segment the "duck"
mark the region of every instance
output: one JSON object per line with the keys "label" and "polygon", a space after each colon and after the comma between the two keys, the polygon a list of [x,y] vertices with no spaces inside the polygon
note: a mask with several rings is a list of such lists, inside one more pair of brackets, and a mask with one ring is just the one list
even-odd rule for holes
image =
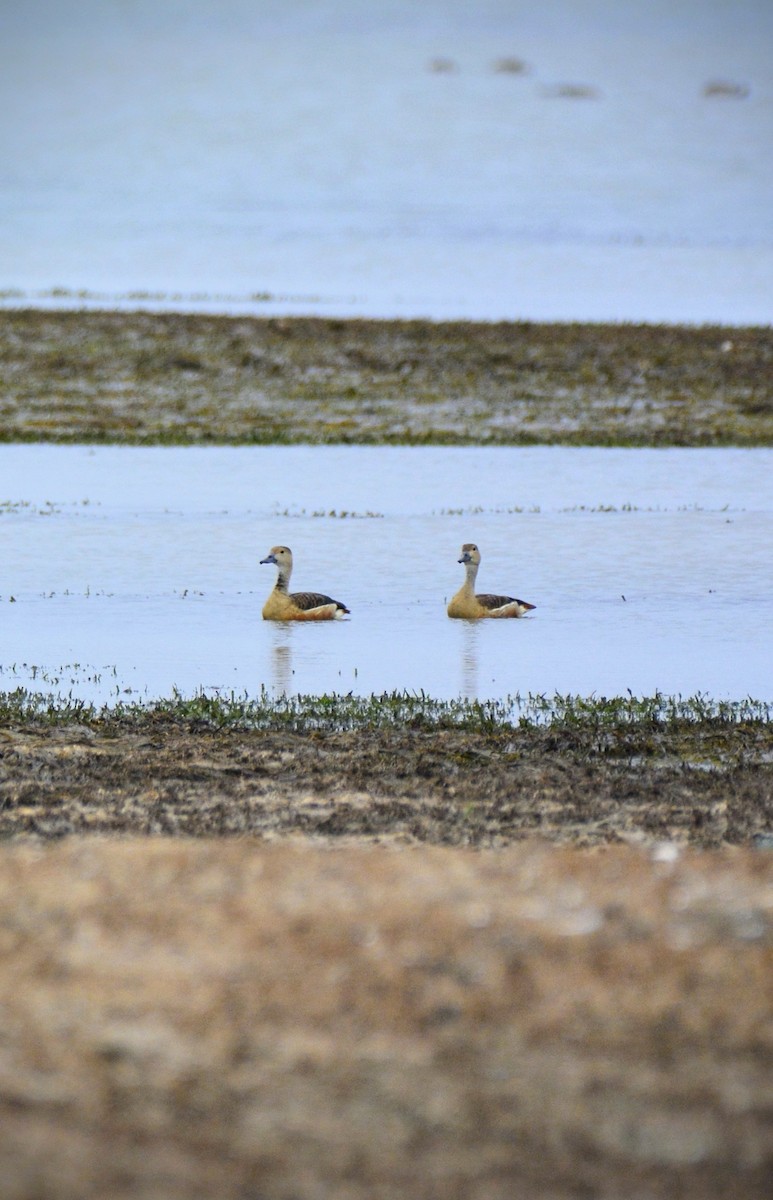
{"label": "duck", "polygon": [[276,583],[263,608],[262,615],[264,620],[285,621],[316,621],[342,619],[351,611],[342,603],[325,594],[313,592],[288,593],[288,586],[293,567],[293,556],[289,547],[279,545],[272,548],[264,559],[260,560],[261,564],[276,564],[278,571]]}
{"label": "duck", "polygon": [[535,605],[510,596],[487,594],[476,594],[474,589],[475,581],[481,560],[481,556],[478,546],[472,543],[465,543],[462,547],[459,562],[465,566],[466,576],[464,584],[449,602],[447,610],[449,617],[467,619],[492,618],[519,618],[536,607]]}

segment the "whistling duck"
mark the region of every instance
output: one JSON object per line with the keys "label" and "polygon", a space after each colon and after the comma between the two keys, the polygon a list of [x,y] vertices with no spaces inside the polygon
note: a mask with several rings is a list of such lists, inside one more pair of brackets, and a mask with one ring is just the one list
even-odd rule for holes
{"label": "whistling duck", "polygon": [[474,589],[475,581],[481,560],[481,554],[476,544],[467,543],[462,546],[461,556],[458,561],[465,566],[466,578],[462,587],[452,598],[447,608],[448,616],[454,618],[472,619],[487,618],[519,618],[537,606],[509,596],[486,594],[476,594]]}
{"label": "whistling duck", "polygon": [[276,583],[263,608],[262,615],[265,620],[286,621],[312,621],[341,619],[351,611],[343,604],[324,594],[309,592],[288,593],[288,587],[293,565],[292,551],[287,546],[274,546],[260,564],[273,564],[277,566],[278,572]]}

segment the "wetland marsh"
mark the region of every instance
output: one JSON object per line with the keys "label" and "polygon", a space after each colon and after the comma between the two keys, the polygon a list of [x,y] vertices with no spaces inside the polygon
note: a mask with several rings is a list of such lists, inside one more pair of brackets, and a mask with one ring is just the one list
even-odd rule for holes
{"label": "wetland marsh", "polygon": [[[770,700],[773,611],[773,463],[768,330],[440,325],[424,322],[300,321],[141,314],[1,313],[7,436],[37,432],[49,443],[0,445],[0,531],[4,539],[0,684],[6,693],[46,695],[48,707],[150,704],[162,698],[238,705],[260,696],[279,706],[291,697],[399,696],[431,703],[509,704],[513,721],[530,697],[574,696],[602,706],[614,696],[701,696],[711,701]],[[755,447],[633,447],[495,445],[327,445],[338,425],[320,431],[329,396],[346,396],[353,363],[359,383],[388,398],[389,428],[372,426],[369,403],[350,397],[347,439],[422,442],[438,413],[406,365],[434,384],[460,438],[495,442],[523,429],[512,381],[537,363],[544,391],[575,410],[579,428],[607,430],[595,399],[603,375],[617,411],[632,378],[631,354],[652,369],[638,380],[655,405],[676,404],[681,430],[729,438],[739,412],[753,408]],[[654,745],[614,779],[636,778],[644,794],[664,789],[667,797],[723,790],[733,762],[759,800],[753,829],[766,833],[767,750],[754,734],[755,751],[744,765],[733,747],[741,734],[731,722],[722,733],[716,756]],[[397,777],[416,777],[420,803],[454,783],[441,767],[447,733],[437,729],[438,748],[423,763],[417,746],[366,722],[360,727],[373,749],[367,765],[353,752],[357,734],[341,729],[334,792],[377,791],[392,759],[410,764]],[[295,549],[297,586],[327,589],[351,607],[351,620],[326,627],[263,622],[259,614],[275,573],[258,562],[278,542]],[[538,606],[518,623],[448,621],[444,604],[460,583],[459,546],[473,537],[483,549],[482,586],[510,590]],[[490,824],[496,803],[482,825],[427,828],[410,836],[457,840],[520,836],[533,819]],[[303,730],[286,775],[297,801],[324,778],[317,732],[309,758],[302,752]],[[258,424],[267,404],[279,406],[281,445],[202,445],[200,440],[262,440]],[[573,794],[583,772],[560,739],[549,744],[567,772],[565,795]],[[164,738],[187,760],[195,733],[166,721]],[[69,827],[37,810],[20,827],[55,832]],[[166,815],[168,828],[202,833],[210,825],[202,810],[201,823]],[[24,791],[24,770],[42,770],[34,755],[15,759],[14,776]],[[224,816],[222,828],[260,827],[262,818]],[[551,408],[543,417],[559,441],[567,434],[565,422]],[[105,438],[183,442],[179,445],[101,445]],[[537,810],[554,787],[534,777],[530,785]],[[210,388],[210,417],[200,423],[193,410]],[[130,766],[133,740],[125,742],[116,779]],[[152,830],[138,808],[125,828]],[[602,820],[591,840],[620,835]],[[120,798],[105,828],[122,827]],[[485,398],[476,416],[468,413],[468,395]],[[213,803],[228,775],[213,772]],[[514,759],[494,756],[508,781]],[[464,769],[465,790],[486,777]],[[580,380],[569,401],[561,379]],[[153,770],[139,755],[137,779]],[[736,822],[728,839],[744,837]],[[81,437],[93,444],[60,445]]]}
{"label": "wetland marsh", "polygon": [[[359,0],[33,3],[2,11],[3,171],[0,231],[0,1045],[0,1177],[3,1200],[321,1200],[590,1200],[769,1200],[773,1059],[773,748],[771,744],[773,349],[771,306],[770,5],[618,0],[363,5]],[[271,581],[257,563],[278,540],[294,548],[297,586],[331,590],[353,610],[335,627],[272,627],[258,616]],[[483,548],[482,589],[512,591],[538,606],[528,620],[473,625],[446,620],[445,601],[459,584],[459,545],[473,539]]]}
{"label": "wetland marsh", "polygon": [[[655,441],[660,447],[495,444],[528,441],[488,354],[453,365],[447,331],[426,327],[447,396],[408,401],[389,371],[372,385],[389,403],[356,399],[373,366],[315,385],[288,399],[263,360],[231,372],[173,360],[190,333],[235,331],[229,320],[37,315],[5,321],[5,445],[0,447],[0,612],[0,979],[8,1033],[0,1059],[0,1171],[13,1200],[40,1193],[61,1200],[320,1195],[510,1200],[515,1188],[568,1200],[586,1197],[760,1198],[768,1194],[773,766],[770,712],[773,511],[766,331],[646,331],[665,356],[646,378],[652,406],[621,405],[631,330],[562,331],[623,347],[607,392],[597,376],[539,409],[555,440]],[[279,540],[296,551],[298,584],[338,592],[353,612],[347,623],[285,629],[259,620],[270,579],[257,562]],[[486,586],[511,588],[538,606],[520,622],[448,621],[444,601],[459,584],[458,546],[472,536],[482,545]],[[156,351],[144,375],[122,349],[147,328]],[[319,356],[327,325],[302,322],[288,336]],[[539,355],[566,352],[561,330],[541,331]],[[404,327],[366,328],[395,351]],[[496,443],[426,446],[436,418],[442,441]],[[381,438],[414,445],[328,445]],[[335,361],[348,324],[330,330]],[[667,346],[688,345],[690,369]],[[66,349],[47,357],[64,328]]]}

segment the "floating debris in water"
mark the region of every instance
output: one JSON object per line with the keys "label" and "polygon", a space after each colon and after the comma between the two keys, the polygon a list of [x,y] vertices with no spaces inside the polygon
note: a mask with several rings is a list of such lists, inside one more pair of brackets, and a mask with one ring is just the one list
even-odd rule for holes
{"label": "floating debris in water", "polygon": [[707,98],[721,98],[744,99],[750,95],[750,89],[747,85],[725,80],[713,80],[706,83],[702,90],[703,96]]}
{"label": "floating debris in water", "polygon": [[523,60],[517,57],[511,56],[505,56],[494,61],[492,68],[494,72],[499,74],[522,75],[529,73],[530,69],[529,65]]}
{"label": "floating debris in water", "polygon": [[453,60],[442,56],[431,59],[428,64],[428,69],[431,73],[444,74],[457,73],[459,69],[458,64]]}
{"label": "floating debris in water", "polygon": [[597,99],[601,97],[600,91],[592,85],[569,83],[560,83],[543,89],[542,93],[545,97],[554,98],[579,99]]}

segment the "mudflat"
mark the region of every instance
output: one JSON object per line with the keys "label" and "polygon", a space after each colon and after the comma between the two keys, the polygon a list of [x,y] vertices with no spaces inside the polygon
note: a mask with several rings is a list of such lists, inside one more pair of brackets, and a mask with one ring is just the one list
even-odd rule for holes
{"label": "mudflat", "polygon": [[235,317],[172,313],[0,310],[0,437],[6,441],[30,440],[189,444],[225,443],[518,444],[669,445],[773,445],[773,330],[769,327],[692,327],[637,325],[495,323]]}
{"label": "mudflat", "polygon": [[76,722],[9,722],[0,728],[0,837],[58,838],[77,833],[272,837],[294,835],[318,839],[497,847],[531,835],[571,845],[652,844],[666,839],[705,848],[748,844],[773,836],[773,724],[764,719],[736,722],[686,720],[671,724],[646,721],[598,725],[592,719],[520,727],[501,722],[490,730],[444,728],[441,722],[387,729],[362,722],[350,729],[308,727],[255,729],[226,727],[180,716],[170,709]]}

